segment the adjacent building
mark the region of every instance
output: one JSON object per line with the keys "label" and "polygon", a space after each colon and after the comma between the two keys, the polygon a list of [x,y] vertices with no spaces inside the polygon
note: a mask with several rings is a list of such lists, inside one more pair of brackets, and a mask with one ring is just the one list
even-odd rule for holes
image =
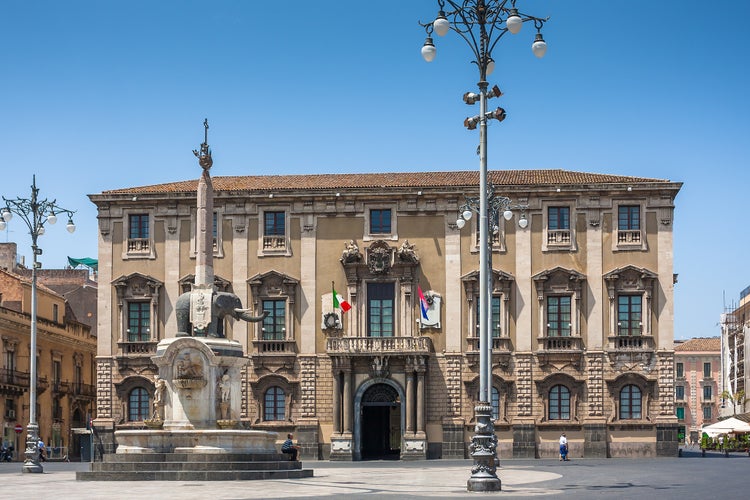
{"label": "adjacent building", "polygon": [[748,348],[750,321],[750,286],[741,292],[739,304],[721,315],[722,335],[721,339],[722,373],[722,403],[721,415],[727,417],[732,416],[750,411],[750,406],[747,392],[750,385],[746,354]]}
{"label": "adjacent building", "polygon": [[[374,458],[464,458],[473,432],[479,368],[478,335],[479,260],[477,216],[461,227],[455,222],[468,198],[478,196],[477,171],[214,177],[213,262],[216,289],[233,291],[248,308],[269,313],[260,323],[230,322],[222,326],[225,335],[242,343],[251,361],[244,372],[242,418],[246,427],[296,433],[304,457],[355,460]],[[519,206],[512,221],[496,216],[491,219],[492,406],[501,457],[555,457],[560,432],[567,432],[572,457],[677,455],[678,422],[675,409],[675,358],[673,324],[673,211],[681,183],[655,179],[556,170],[490,171],[495,190]],[[99,269],[96,438],[101,452],[115,450],[114,430],[141,427],[150,414],[157,370],[151,359],[160,340],[177,334],[176,301],[195,279],[196,180],[118,189],[89,196],[98,209]]]}
{"label": "adjacent building", "polygon": [[695,338],[682,342],[675,342],[675,389],[676,413],[680,426],[680,435],[683,442],[699,442],[702,427],[717,422],[722,404],[721,367],[721,340],[718,336],[712,338]]}
{"label": "adjacent building", "polygon": [[[88,447],[91,439],[76,431],[84,430],[95,414],[95,365],[96,339],[88,325],[78,320],[70,304],[63,295],[44,285],[40,275],[37,287],[37,419],[40,437],[46,442],[51,458],[78,458],[81,452],[81,446]],[[16,459],[22,458],[26,438],[25,429],[30,417],[29,406],[31,309],[31,287],[30,270],[26,269],[18,262],[15,243],[0,244],[0,340],[2,344],[2,358],[0,362],[0,415],[3,423],[2,438],[4,444],[14,446]],[[82,280],[80,274],[88,271],[59,270],[41,273],[52,277],[58,286],[68,281],[74,283]],[[96,291],[87,301],[89,310],[96,300]]]}

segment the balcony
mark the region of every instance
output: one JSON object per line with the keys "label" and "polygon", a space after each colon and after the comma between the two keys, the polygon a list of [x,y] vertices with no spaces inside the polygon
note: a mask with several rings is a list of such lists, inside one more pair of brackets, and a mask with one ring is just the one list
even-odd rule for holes
{"label": "balcony", "polygon": [[547,351],[560,351],[577,352],[583,350],[582,343],[582,339],[579,337],[550,336],[546,337],[538,338],[540,349]]}
{"label": "balcony", "polygon": [[266,252],[282,251],[286,251],[287,246],[286,237],[284,236],[263,236],[263,251]]}
{"label": "balcony", "polygon": [[143,342],[118,342],[118,346],[122,354],[126,356],[151,356],[156,354],[157,342],[149,341]]}
{"label": "balcony", "polygon": [[5,368],[1,368],[0,371],[0,393],[19,396],[29,389],[29,373]]}
{"label": "balcony", "polygon": [[57,395],[61,395],[68,394],[72,393],[72,385],[69,381],[53,380],[50,385],[52,393]]}
{"label": "balcony", "polygon": [[72,394],[76,397],[81,398],[94,399],[96,396],[96,386],[89,384],[77,383],[73,382],[72,385]]}
{"label": "balcony", "polygon": [[389,354],[421,354],[428,355],[432,350],[432,345],[429,337],[339,337],[335,338],[328,338],[326,345],[326,352],[331,355],[367,356]]}
{"label": "balcony", "polygon": [[609,349],[619,351],[654,351],[654,340],[653,336],[640,335],[628,336],[621,336],[611,336],[608,338],[609,342]]}
{"label": "balcony", "polygon": [[292,355],[296,354],[296,342],[293,340],[253,340],[254,354],[281,354]]}
{"label": "balcony", "polygon": [[[506,337],[492,337],[492,348],[493,352],[509,352],[511,349],[511,343],[510,338]],[[477,337],[467,337],[468,350],[468,354],[479,353],[479,345],[480,339]]]}
{"label": "balcony", "polygon": [[635,230],[617,230],[617,241],[618,245],[641,245],[641,232],[640,228]]}

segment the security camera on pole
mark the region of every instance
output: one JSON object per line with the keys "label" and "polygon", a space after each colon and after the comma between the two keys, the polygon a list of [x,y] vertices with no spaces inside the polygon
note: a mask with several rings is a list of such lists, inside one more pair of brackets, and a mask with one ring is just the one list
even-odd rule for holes
{"label": "security camera on pole", "polygon": [[[465,126],[472,131],[479,126],[480,139],[479,152],[480,159],[479,218],[478,227],[480,235],[480,315],[480,366],[479,370],[480,388],[479,401],[475,408],[476,425],[470,448],[474,463],[466,488],[470,491],[499,491],[502,483],[496,474],[497,463],[496,456],[497,441],[492,420],[491,389],[491,349],[490,329],[491,251],[488,235],[490,225],[496,225],[496,220],[489,220],[490,207],[502,208],[506,219],[512,218],[510,200],[504,197],[496,197],[487,179],[487,120],[494,119],[502,122],[507,115],[503,107],[487,112],[487,100],[502,95],[497,85],[488,90],[487,76],[494,70],[495,62],[491,52],[505,33],[518,34],[526,22],[533,23],[537,31],[532,47],[533,54],[540,58],[544,56],[547,47],[540,30],[548,19],[539,18],[520,13],[516,7],[517,0],[466,0],[462,1],[438,0],[439,11],[435,21],[419,24],[426,29],[427,37],[421,50],[424,59],[428,62],[435,60],[436,52],[432,32],[442,37],[452,30],[465,40],[473,52],[474,61],[479,70],[478,94],[469,92],[464,95],[464,101],[471,106],[478,101],[480,105],[479,114],[464,121]],[[518,224],[525,228],[528,222],[524,215]],[[467,208],[463,211],[471,217],[471,204],[467,201]]]}

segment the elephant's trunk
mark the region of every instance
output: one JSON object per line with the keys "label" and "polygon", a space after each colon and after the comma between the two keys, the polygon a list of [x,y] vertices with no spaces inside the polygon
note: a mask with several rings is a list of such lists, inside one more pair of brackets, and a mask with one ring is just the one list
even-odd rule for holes
{"label": "elephant's trunk", "polygon": [[243,320],[247,322],[258,322],[263,320],[269,313],[269,311],[263,311],[261,315],[257,316],[252,315],[252,309],[238,309],[234,309],[234,315],[236,319]]}

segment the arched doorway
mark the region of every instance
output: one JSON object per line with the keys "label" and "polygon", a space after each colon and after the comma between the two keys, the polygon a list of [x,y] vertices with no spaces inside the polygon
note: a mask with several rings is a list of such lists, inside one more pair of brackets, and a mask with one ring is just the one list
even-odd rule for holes
{"label": "arched doorway", "polygon": [[401,403],[397,389],[385,383],[377,383],[366,389],[362,396],[361,405],[360,433],[361,439],[361,460],[391,459],[396,460],[400,459],[401,439]]}

